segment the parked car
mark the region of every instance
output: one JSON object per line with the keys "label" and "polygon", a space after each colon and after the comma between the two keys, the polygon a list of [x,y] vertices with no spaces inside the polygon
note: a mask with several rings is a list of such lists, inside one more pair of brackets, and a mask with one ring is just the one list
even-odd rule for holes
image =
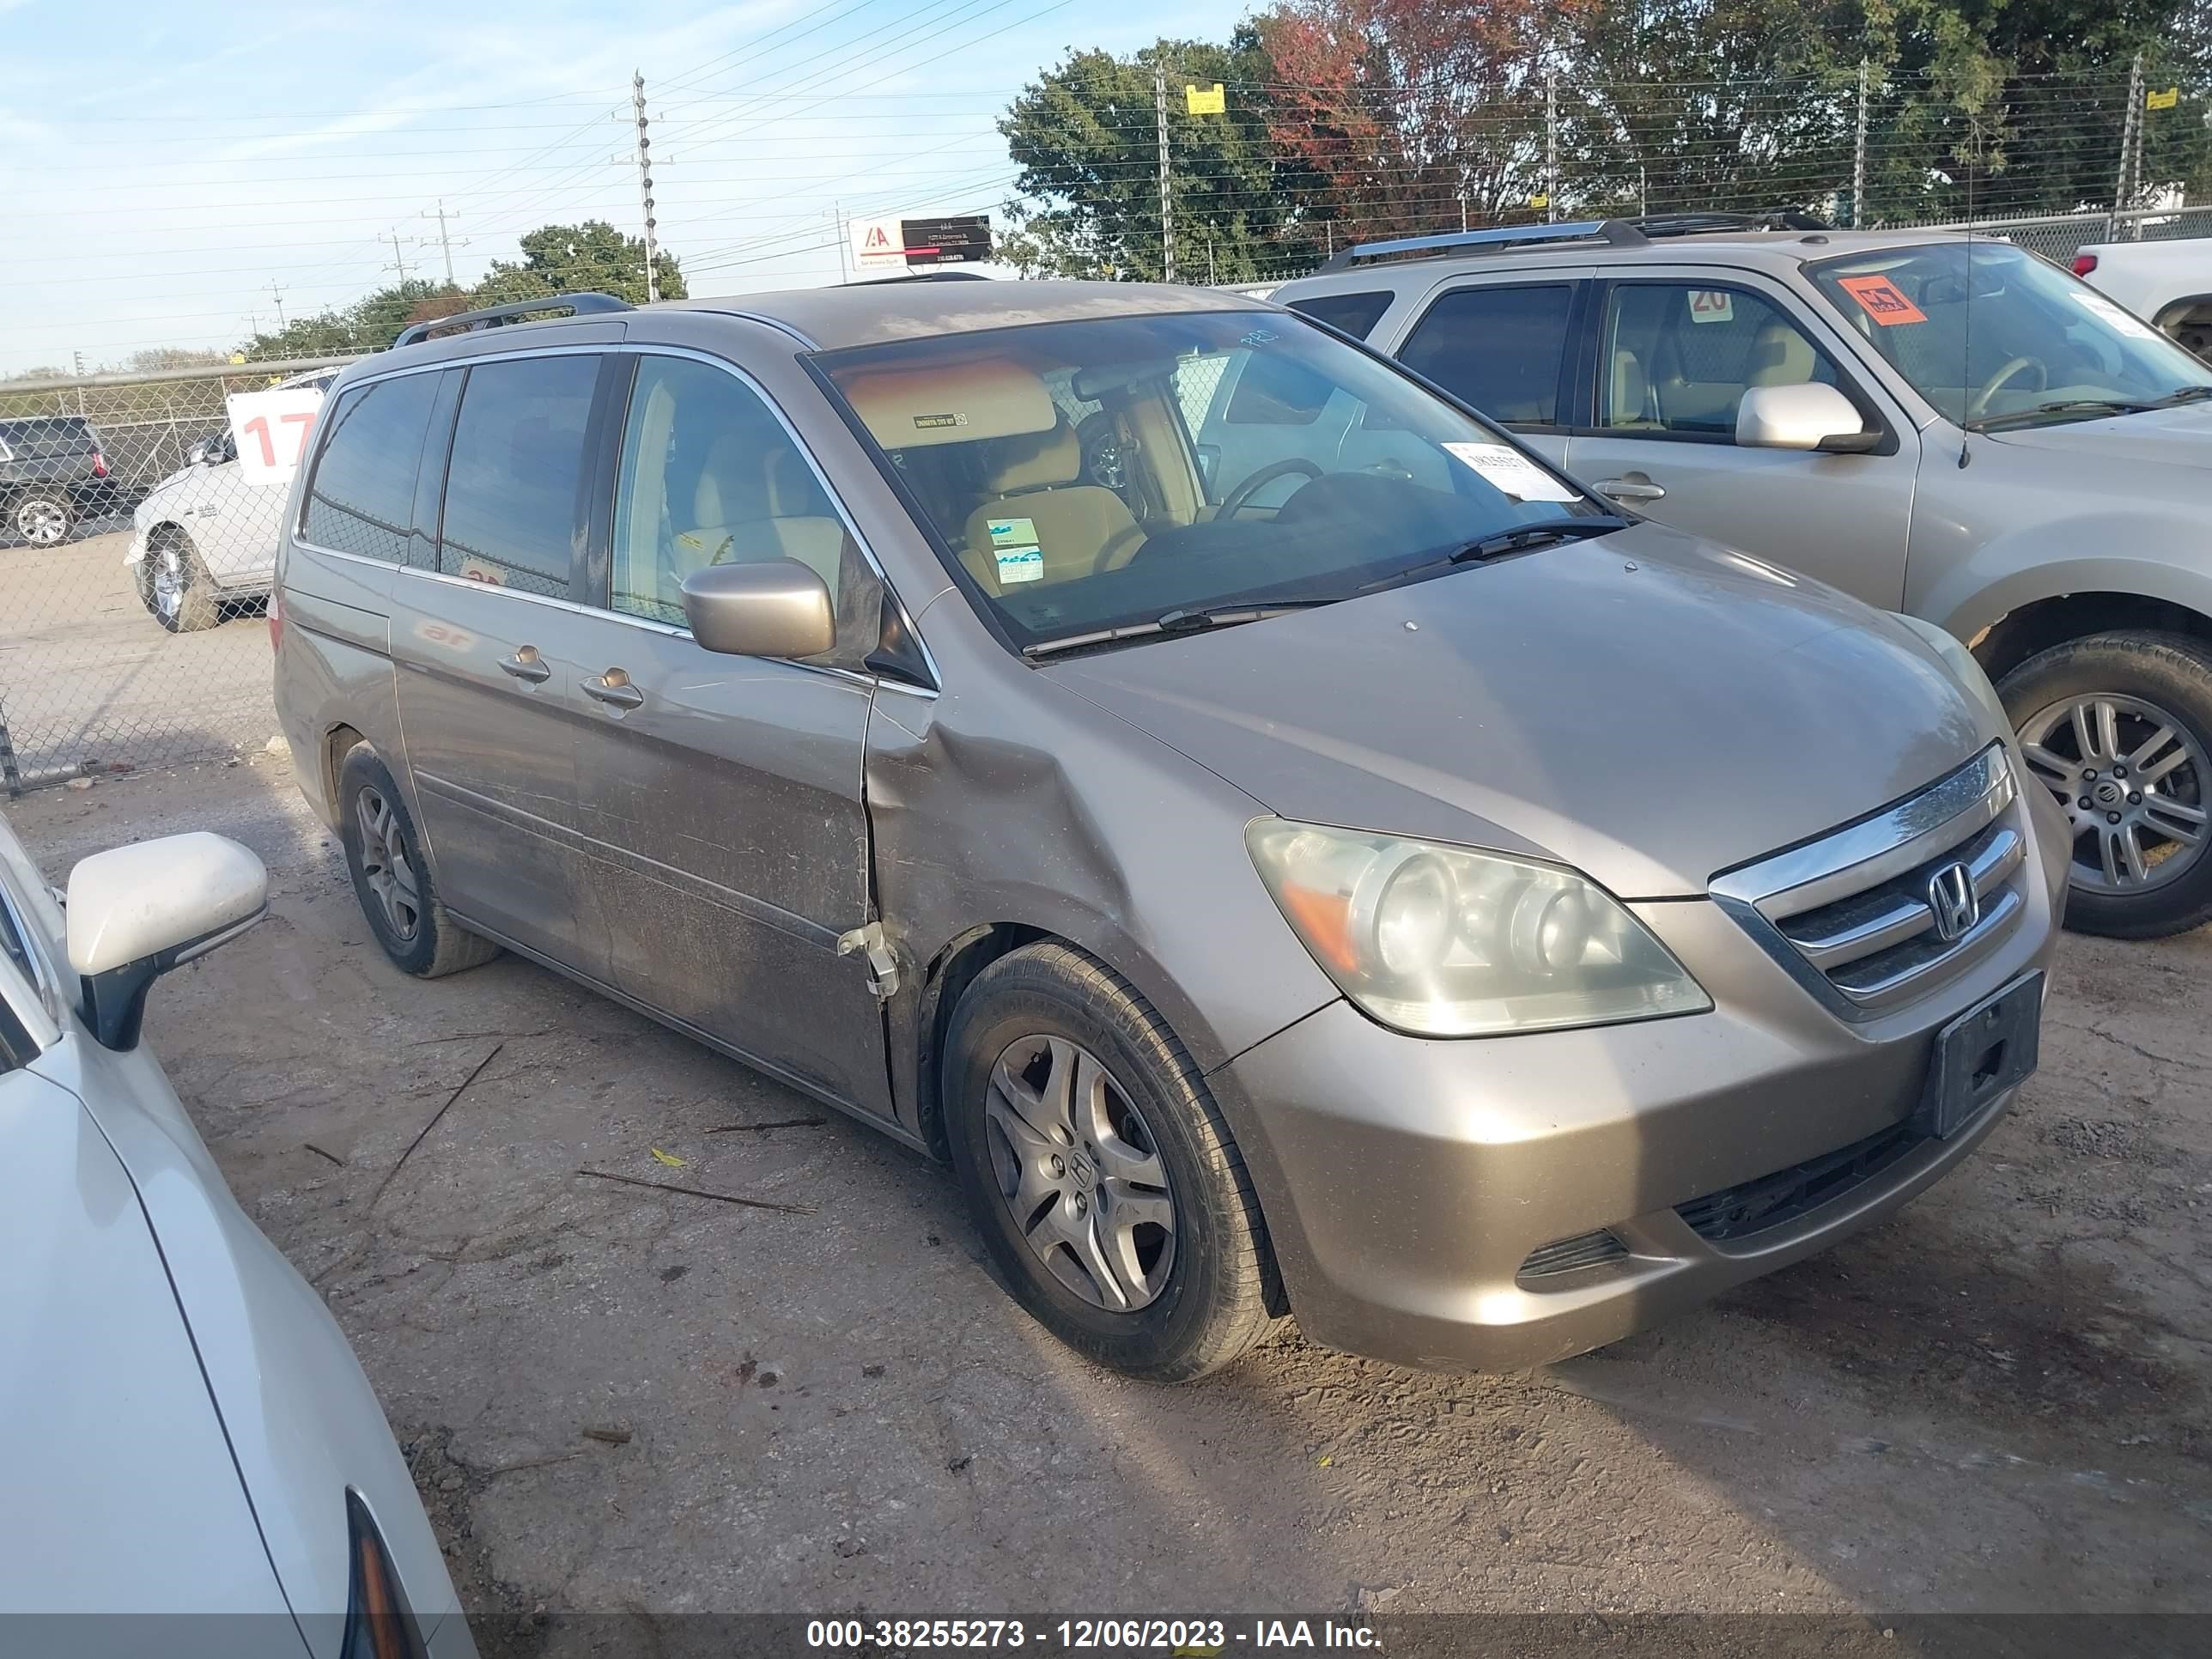
{"label": "parked car", "polygon": [[[1759,561],[1620,516],[1503,432],[1294,313],[1218,292],[1123,284],[915,282],[653,307],[579,296],[574,319],[501,327],[507,307],[344,372],[288,512],[276,597],[276,702],[303,791],[340,836],[370,930],[395,964],[428,978],[514,949],[953,1164],[986,1243],[1024,1307],[1082,1353],[1140,1376],[1182,1380],[1227,1363],[1286,1310],[1316,1340],[1424,1364],[1524,1367],[1596,1346],[1882,1217],[1960,1163],[2033,1064],[2044,975],[2063,895],[2064,821],[2025,766],[1986,679],[1950,638]],[[1187,387],[1233,378],[1289,451],[1255,471],[1201,466],[1180,417]],[[1388,466],[1350,455],[1310,412],[1344,399],[1394,445]],[[1115,484],[1085,480],[1079,425],[1103,418],[1116,432]]]}
{"label": "parked car", "polygon": [[9,532],[33,547],[51,547],[65,542],[82,521],[121,511],[125,499],[106,460],[104,444],[96,428],[82,416],[54,415],[0,419],[0,511]]}
{"label": "parked car", "polygon": [[157,978],[238,937],[264,914],[266,878],[258,858],[239,844],[204,832],[150,841],[88,857],[70,873],[64,911],[7,824],[0,820],[0,1417],[9,1423],[9,1503],[0,1506],[0,1613],[16,1651],[313,1656],[312,1659],[469,1659],[474,1650],[437,1545],[381,1409],[337,1324],[317,1295],[240,1209],[140,1031],[143,1006]]}
{"label": "parked car", "polygon": [[[159,483],[133,513],[133,538],[125,559],[142,602],[155,621],[173,634],[210,629],[246,604],[265,598],[272,579],[286,491],[283,488],[247,484],[239,464],[234,435],[226,428],[191,446],[185,466]],[[326,389],[337,373],[326,368],[277,381],[277,388]]]}
{"label": "parked car", "polygon": [[[1363,338],[1497,420],[1616,502],[1670,526],[1802,571],[1874,604],[1934,622],[1966,642],[2000,687],[2036,782],[2063,806],[2075,836],[2071,922],[2087,931],[2131,938],[2174,933],[2212,918],[2206,811],[2212,809],[2212,563],[2204,555],[2212,466],[2212,371],[2103,296],[2041,258],[2002,242],[1928,233],[1715,228],[1716,215],[1523,228],[1377,243],[1348,250],[1322,274],[1282,285],[1274,298]],[[1238,385],[1227,381],[1198,436],[1233,471],[1259,459],[1270,428],[1245,420]],[[1391,451],[1391,435],[1350,421],[1342,406],[1301,411],[1353,466]]]}
{"label": "parked car", "polygon": [[2169,335],[2197,356],[2212,361],[2212,236],[2091,245],[2078,251],[2071,263],[2075,274],[2130,312]]}

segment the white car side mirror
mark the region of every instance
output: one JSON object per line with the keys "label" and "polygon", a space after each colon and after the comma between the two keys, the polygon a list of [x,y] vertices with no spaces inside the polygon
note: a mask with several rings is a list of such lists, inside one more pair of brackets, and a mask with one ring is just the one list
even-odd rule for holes
{"label": "white car side mirror", "polygon": [[1838,388],[1819,382],[1748,387],[1739,402],[1735,438],[1738,446],[1836,453],[1863,453],[1880,444],[1881,434],[1866,429],[1860,412]]}
{"label": "white car side mirror", "polygon": [[85,1018],[103,1047],[128,1050],[137,1043],[147,993],[154,979],[238,936],[266,915],[267,875],[260,860],[243,845],[212,833],[197,832],[150,841],[92,855],[78,863],[69,876],[66,911],[70,966],[82,978]]}

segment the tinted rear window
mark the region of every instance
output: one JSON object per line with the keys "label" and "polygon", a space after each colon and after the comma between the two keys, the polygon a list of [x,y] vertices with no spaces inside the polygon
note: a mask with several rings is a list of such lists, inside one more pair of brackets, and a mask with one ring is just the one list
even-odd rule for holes
{"label": "tinted rear window", "polygon": [[0,438],[18,459],[26,459],[88,455],[100,447],[99,436],[82,417],[55,417],[0,421]]}
{"label": "tinted rear window", "polygon": [[445,573],[540,594],[567,598],[570,589],[571,546],[585,484],[585,436],[600,359],[592,355],[564,355],[475,365],[465,385],[447,475],[439,568]]}
{"label": "tinted rear window", "polygon": [[1291,307],[1358,339],[1365,339],[1392,301],[1394,293],[1387,290],[1316,295],[1285,301]]}
{"label": "tinted rear window", "polygon": [[1560,285],[1470,288],[1441,296],[1422,319],[1398,355],[1407,365],[1494,419],[1507,423],[1544,425],[1554,422],[1572,288]]}
{"label": "tinted rear window", "polygon": [[328,430],[307,499],[302,530],[305,538],[322,547],[396,562],[404,562],[413,526],[414,504],[421,453],[440,378],[436,374],[415,374],[346,391],[325,417]]}

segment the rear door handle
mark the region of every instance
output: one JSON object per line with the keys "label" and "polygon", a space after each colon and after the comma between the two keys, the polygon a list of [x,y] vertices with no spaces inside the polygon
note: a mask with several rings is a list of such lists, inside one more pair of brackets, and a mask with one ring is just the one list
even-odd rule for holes
{"label": "rear door handle", "polygon": [[534,684],[542,684],[550,677],[551,671],[533,646],[526,645],[520,647],[513,656],[499,660],[498,666],[510,677]]}
{"label": "rear door handle", "polygon": [[1655,501],[1663,499],[1668,492],[1663,487],[1651,482],[1618,478],[1598,481],[1595,487],[1601,493],[1620,501]]}
{"label": "rear door handle", "polygon": [[617,709],[633,709],[641,706],[645,700],[643,692],[631,683],[623,670],[610,669],[605,675],[586,678],[580,683],[586,696]]}

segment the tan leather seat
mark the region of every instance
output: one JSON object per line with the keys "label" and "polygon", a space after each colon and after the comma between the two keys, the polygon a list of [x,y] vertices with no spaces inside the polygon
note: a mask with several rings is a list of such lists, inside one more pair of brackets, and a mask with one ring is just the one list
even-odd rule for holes
{"label": "tan leather seat", "polygon": [[726,434],[713,445],[694,492],[691,526],[677,534],[678,580],[710,564],[793,558],[817,571],[835,596],[838,590],[845,538],[844,528],[813,476],[793,477],[793,467],[804,473],[804,464],[781,449],[749,453],[741,434]]}
{"label": "tan leather seat", "polygon": [[1759,330],[1753,339],[1746,384],[1749,386],[1802,385],[1813,381],[1818,371],[1818,357],[1810,342],[1793,326],[1779,321],[1770,321]]}
{"label": "tan leather seat", "polygon": [[[967,518],[963,563],[991,593],[1024,586],[1024,580],[1052,583],[1075,580],[1126,563],[1146,538],[1123,501],[1110,489],[1081,482],[1082,449],[1074,428],[1062,416],[1048,431],[998,438],[988,451],[985,487],[993,494]],[[1024,568],[1040,571],[1035,577],[1001,579]],[[1035,560],[1006,559],[1034,548]],[[994,521],[1002,533],[993,535]]]}
{"label": "tan leather seat", "polygon": [[1613,354],[1612,371],[1608,385],[1607,425],[1612,428],[1649,428],[1659,425],[1651,410],[1649,380],[1635,352],[1618,348]]}

